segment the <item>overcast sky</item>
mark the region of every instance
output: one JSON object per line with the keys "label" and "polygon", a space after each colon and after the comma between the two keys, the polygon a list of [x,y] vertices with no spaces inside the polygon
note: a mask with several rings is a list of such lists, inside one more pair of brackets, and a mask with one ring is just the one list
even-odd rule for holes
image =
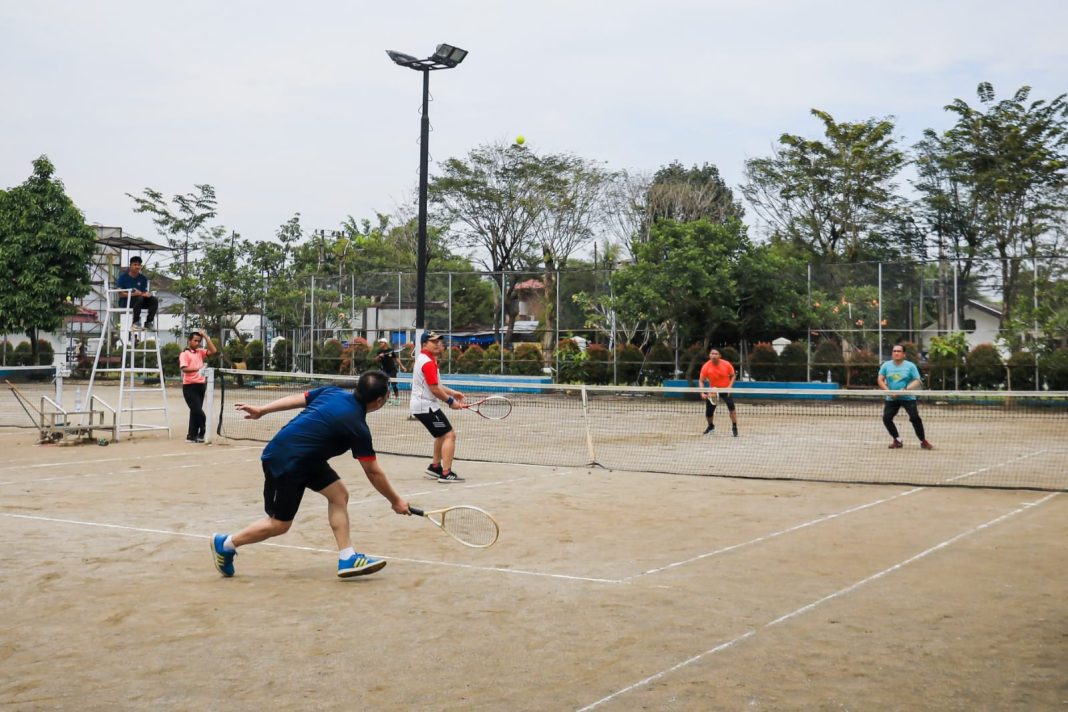
{"label": "overcast sky", "polygon": [[874,3],[816,0],[636,0],[331,2],[0,0],[0,188],[24,182],[36,157],[47,153],[86,220],[156,238],[150,219],[133,213],[130,194],[149,186],[171,196],[207,182],[218,189],[219,223],[255,240],[269,237],[297,210],[306,229],[334,228],[348,215],[371,218],[409,201],[417,185],[420,75],[392,64],[383,50],[395,49],[424,58],[442,41],[471,51],[461,67],[431,74],[431,172],[436,161],[465,154],[479,144],[522,136],[538,151],[568,152],[605,162],[608,168],[652,171],[672,161],[715,164],[733,187],[742,180],[745,159],[766,155],[781,132],[820,135],[811,107],[827,110],[839,121],[895,115],[900,137],[910,146],[926,127],[943,129],[951,123],[942,107],[958,96],[975,105],[975,85],[990,80],[1001,97],[1028,83],[1037,99],[1068,92],[1068,2],[1057,0],[978,1],[914,0]]}

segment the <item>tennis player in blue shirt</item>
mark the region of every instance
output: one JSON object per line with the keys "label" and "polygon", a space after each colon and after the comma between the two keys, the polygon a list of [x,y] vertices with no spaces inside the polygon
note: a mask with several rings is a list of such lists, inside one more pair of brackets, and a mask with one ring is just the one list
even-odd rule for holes
{"label": "tennis player in blue shirt", "polygon": [[[894,392],[912,390],[922,387],[922,380],[917,366],[912,362],[905,359],[905,351],[903,345],[895,345],[892,350],[892,359],[882,364],[878,377],[878,385],[880,389]],[[895,394],[886,397],[882,419],[885,427],[893,439],[888,448],[895,449],[903,448],[903,444],[896,426],[893,421],[900,409],[905,408],[922,449],[930,450],[934,447],[926,440],[924,426],[918,411],[917,399],[914,395]]]}
{"label": "tennis player in blue shirt", "polygon": [[328,463],[329,459],[348,451],[359,461],[369,481],[389,502],[396,513],[410,515],[408,503],[397,494],[377,461],[365,415],[383,407],[388,400],[389,376],[379,371],[363,373],[353,391],[329,386],[283,397],[263,406],[237,404],[236,408],[246,413],[246,419],[257,419],[268,413],[298,408],[304,409],[274,436],[261,455],[264,483],[263,495],[266,517],[233,534],[213,534],[211,544],[215,567],[225,577],[235,574],[233,561],[239,547],[282,535],[289,531],[306,488],[324,495],[328,503],[327,516],[339,549],[337,577],[346,578],[370,574],[382,569],[387,562],[355,551],[352,544],[348,511],[349,491]]}

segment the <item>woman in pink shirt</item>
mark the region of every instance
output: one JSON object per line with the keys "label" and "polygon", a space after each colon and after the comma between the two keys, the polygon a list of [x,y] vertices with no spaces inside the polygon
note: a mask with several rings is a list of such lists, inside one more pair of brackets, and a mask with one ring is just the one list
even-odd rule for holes
{"label": "woman in pink shirt", "polygon": [[[209,337],[198,332],[192,332],[188,339],[188,348],[180,354],[179,361],[183,379],[183,396],[190,410],[189,422],[186,441],[202,443],[206,432],[206,416],[203,410],[203,402],[206,390],[206,378],[201,372],[206,357],[216,354],[217,350]],[[201,347],[202,340],[206,341],[207,349]]]}

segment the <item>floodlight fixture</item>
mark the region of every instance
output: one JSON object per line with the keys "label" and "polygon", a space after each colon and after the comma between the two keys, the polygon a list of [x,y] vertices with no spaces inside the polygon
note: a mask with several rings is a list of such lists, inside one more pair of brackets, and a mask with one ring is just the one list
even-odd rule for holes
{"label": "floodlight fixture", "polygon": [[425,324],[426,273],[428,260],[427,243],[428,166],[429,120],[428,112],[429,102],[429,72],[437,70],[454,68],[466,58],[468,51],[448,44],[439,44],[431,57],[420,59],[408,54],[392,50],[386,50],[389,57],[395,64],[423,73],[420,143],[420,159],[418,209],[416,315],[415,323],[416,335],[416,343],[418,343]]}

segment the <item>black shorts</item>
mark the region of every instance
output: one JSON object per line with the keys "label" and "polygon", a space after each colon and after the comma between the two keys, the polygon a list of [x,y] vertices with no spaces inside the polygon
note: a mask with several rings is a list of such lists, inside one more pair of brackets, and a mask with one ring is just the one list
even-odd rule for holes
{"label": "black shorts", "polygon": [[[729,412],[734,412],[736,408],[733,398],[731,394],[720,394],[718,399],[726,405]],[[705,413],[706,417],[711,417],[717,404],[713,398],[710,398],[705,401]]]}
{"label": "black shorts", "polygon": [[453,430],[451,424],[445,415],[441,410],[433,410],[428,413],[417,413],[413,416],[422,423],[427,430],[435,439],[445,435]]}
{"label": "black shorts", "polygon": [[319,492],[340,479],[337,474],[326,461],[308,462],[302,464],[299,472],[287,474],[277,477],[272,474],[267,461],[263,461],[264,485],[263,493],[265,513],[271,518],[281,521],[292,521],[299,509],[305,489],[310,489]]}

